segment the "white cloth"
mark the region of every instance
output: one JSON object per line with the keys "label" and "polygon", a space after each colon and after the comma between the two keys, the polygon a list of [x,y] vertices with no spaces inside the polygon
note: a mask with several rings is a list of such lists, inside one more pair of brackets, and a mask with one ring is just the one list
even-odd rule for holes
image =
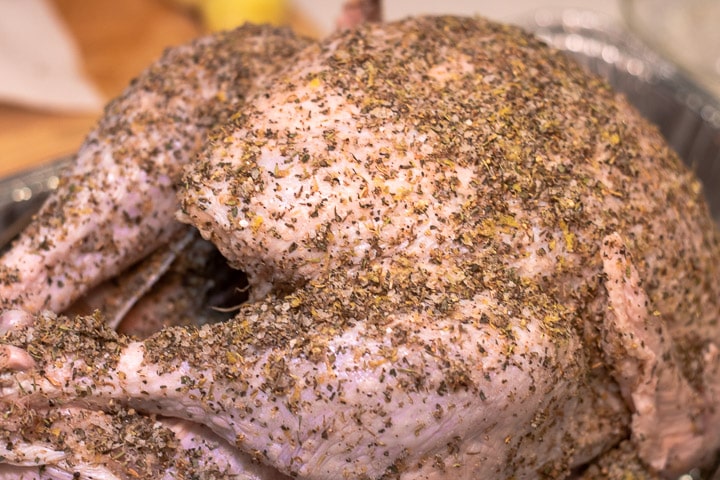
{"label": "white cloth", "polygon": [[46,0],[0,0],[0,102],[54,111],[93,112],[100,110],[103,103],[100,93],[82,72],[78,53],[72,38],[55,10]]}

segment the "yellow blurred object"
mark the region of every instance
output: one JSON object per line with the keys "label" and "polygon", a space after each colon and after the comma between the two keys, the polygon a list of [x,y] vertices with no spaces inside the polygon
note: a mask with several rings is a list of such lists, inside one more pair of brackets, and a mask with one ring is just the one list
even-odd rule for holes
{"label": "yellow blurred object", "polygon": [[[197,6],[201,13],[206,26],[210,30],[220,30],[233,28],[247,22],[259,24],[269,23],[275,25],[282,25],[287,23],[289,15],[289,0],[196,0]],[[186,4],[188,0],[183,0]]]}

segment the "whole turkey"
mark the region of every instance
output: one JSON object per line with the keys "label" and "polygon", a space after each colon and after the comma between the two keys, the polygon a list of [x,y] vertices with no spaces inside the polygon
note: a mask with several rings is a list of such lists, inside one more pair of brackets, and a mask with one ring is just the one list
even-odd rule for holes
{"label": "whole turkey", "polygon": [[[481,19],[445,16],[415,18],[345,30],[300,50],[221,125],[217,125],[178,185],[181,221],[194,225],[235,267],[247,273],[251,297],[230,321],[199,327],[167,327],[141,342],[105,327],[100,315],[73,317],[8,309],[0,319],[4,331],[0,400],[6,412],[2,457],[9,465],[5,477],[46,471],[130,477],[139,472],[175,472],[188,478],[270,478],[283,475],[308,479],[369,478],[435,479],[565,478],[623,446],[627,468],[670,477],[712,464],[720,447],[720,266],[720,237],[703,201],[699,183],[647,122],[602,82],[528,34]],[[64,417],[70,426],[98,417],[104,432],[118,432],[129,418],[146,433],[141,444],[129,434],[127,458],[121,445],[103,455],[84,451],[80,428],[54,428]],[[199,431],[191,446],[172,438],[179,425]],[[177,461],[192,446],[200,459],[193,470]]]}

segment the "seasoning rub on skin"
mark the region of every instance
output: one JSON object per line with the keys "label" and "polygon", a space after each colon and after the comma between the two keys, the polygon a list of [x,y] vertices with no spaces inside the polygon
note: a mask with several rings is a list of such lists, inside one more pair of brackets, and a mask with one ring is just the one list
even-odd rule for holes
{"label": "seasoning rub on skin", "polygon": [[246,271],[253,292],[232,320],[214,325],[167,328],[141,342],[116,334],[95,317],[60,318],[42,313],[29,322],[7,313],[6,349],[14,351],[17,366],[2,371],[0,402],[23,405],[25,412],[81,401],[86,408],[104,409],[114,405],[203,424],[238,450],[284,474],[307,479],[368,478],[561,478],[621,444],[646,472],[674,475],[707,462],[719,449],[717,409],[720,281],[720,238],[703,201],[698,183],[650,125],[603,83],[522,31],[476,18],[422,17],[341,32],[303,50],[209,139],[197,162],[187,166],[180,194],[181,217],[214,242],[233,265]]}
{"label": "seasoning rub on skin", "polygon": [[256,83],[264,84],[267,75],[278,70],[290,56],[308,43],[307,39],[298,38],[288,29],[247,25],[238,29],[205,37],[188,44],[168,49],[162,57],[137,77],[122,95],[109,104],[97,126],[86,138],[71,169],[62,177],[60,185],[16,243],[0,259],[0,308],[13,307],[35,312],[45,309],[60,312],[94,286],[122,271],[168,241],[183,227],[173,218],[178,207],[176,189],[183,166],[195,158],[210,129],[241,109],[246,96]]}

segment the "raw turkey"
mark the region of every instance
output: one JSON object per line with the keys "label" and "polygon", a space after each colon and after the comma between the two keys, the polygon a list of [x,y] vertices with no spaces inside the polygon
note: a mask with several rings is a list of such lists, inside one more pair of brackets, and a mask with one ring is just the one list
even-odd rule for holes
{"label": "raw turkey", "polygon": [[233,31],[205,37],[186,45],[168,49],[162,57],[133,81],[123,94],[107,106],[103,117],[84,142],[71,169],[62,179],[57,191],[44,206],[33,223],[0,261],[0,307],[16,307],[35,312],[45,309],[61,311],[94,286],[120,272],[173,238],[183,226],[173,218],[178,205],[175,191],[184,165],[193,159],[204,142],[210,128],[225,121],[242,107],[243,100],[254,85],[264,83],[268,74],[277,71],[290,56],[309,42],[296,36],[289,30],[247,25]]}
{"label": "raw turkey", "polygon": [[[242,460],[222,463],[224,474],[263,480],[281,474],[304,479],[371,478],[434,479],[564,478],[622,448],[629,465],[668,477],[712,465],[720,445],[719,394],[720,238],[704,204],[699,184],[649,124],[599,80],[522,31],[476,18],[421,17],[346,30],[302,49],[211,134],[196,160],[187,164],[179,189],[180,220],[193,225],[249,278],[250,298],[230,321],[210,325],[168,327],[142,341],[115,333],[97,316],[70,317],[8,309],[0,319],[4,331],[0,400],[18,427],[0,435],[23,453],[40,447],[85,459],[72,430],[61,445],[38,434],[29,419],[51,411],[79,422],[92,412],[111,426],[128,409],[145,419],[189,421],[241,458],[246,455],[270,470],[246,471]],[[173,469],[179,446],[169,448],[161,422],[158,435],[148,435],[144,446],[148,460]],[[4,461],[27,468],[41,464],[90,475],[88,464],[58,464],[54,457],[16,453]],[[192,474],[214,479],[218,462],[210,458]],[[119,477],[131,475],[123,461],[104,466]]]}

